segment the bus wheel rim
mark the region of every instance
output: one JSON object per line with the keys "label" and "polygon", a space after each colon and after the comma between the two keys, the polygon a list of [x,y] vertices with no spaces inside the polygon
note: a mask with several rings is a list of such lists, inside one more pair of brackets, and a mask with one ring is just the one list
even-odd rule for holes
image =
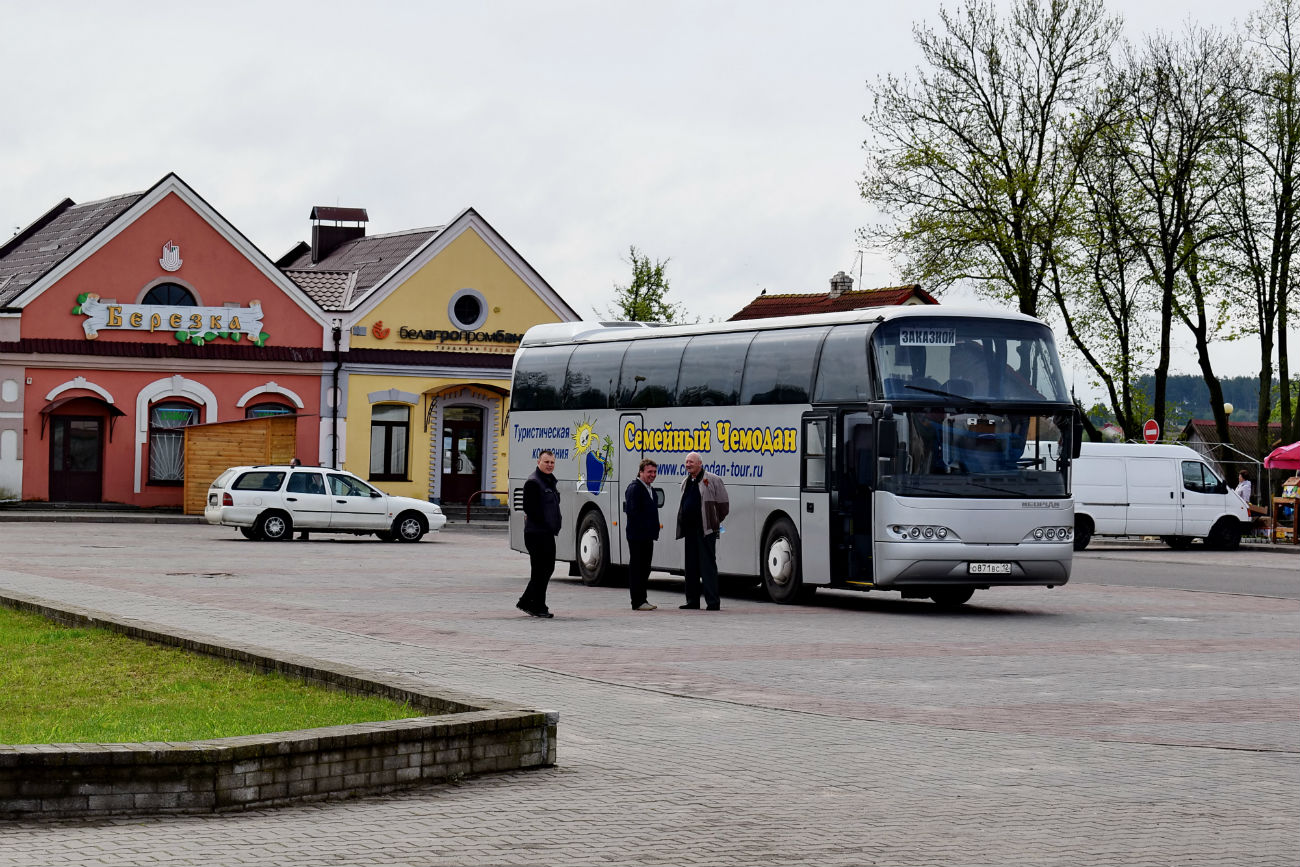
{"label": "bus wheel rim", "polygon": [[583,535],[580,550],[580,554],[583,564],[589,569],[593,569],[599,564],[602,555],[600,538],[598,533],[595,529],[590,529]]}
{"label": "bus wheel rim", "polygon": [[792,572],[793,561],[792,550],[788,539],[782,537],[773,541],[768,552],[767,561],[769,574],[776,583],[784,585],[789,582]]}

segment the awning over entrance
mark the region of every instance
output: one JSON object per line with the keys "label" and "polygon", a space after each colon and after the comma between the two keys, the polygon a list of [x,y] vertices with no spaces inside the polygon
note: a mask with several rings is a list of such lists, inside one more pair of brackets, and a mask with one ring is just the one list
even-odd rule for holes
{"label": "awning over entrance", "polygon": [[88,408],[92,406],[105,412],[109,419],[109,441],[112,442],[112,432],[116,418],[124,416],[127,414],[115,406],[99,397],[91,395],[77,395],[57,399],[49,403],[39,411],[41,418],[41,431],[40,435],[43,440],[47,420],[51,414],[74,402],[79,402]]}

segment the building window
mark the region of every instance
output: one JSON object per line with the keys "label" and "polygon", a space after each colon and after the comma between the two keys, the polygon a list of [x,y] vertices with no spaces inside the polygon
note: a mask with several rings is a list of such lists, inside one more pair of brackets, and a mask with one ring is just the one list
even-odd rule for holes
{"label": "building window", "polygon": [[196,306],[196,301],[190,290],[178,284],[172,283],[161,283],[152,287],[140,302],[145,305],[178,306]]}
{"label": "building window", "polygon": [[487,320],[488,308],[485,297],[475,289],[466,288],[454,293],[449,303],[448,314],[450,320],[454,326],[462,330],[473,330],[478,328]]}
{"label": "building window", "polygon": [[198,423],[198,409],[190,404],[175,402],[154,404],[150,411],[149,479],[151,483],[181,483],[184,477],[184,427]]}
{"label": "building window", "polygon": [[370,478],[376,480],[407,480],[407,449],[409,434],[410,407],[404,405],[388,404],[377,404],[372,407],[370,462]]}
{"label": "building window", "polygon": [[273,402],[267,402],[246,407],[246,419],[262,418],[273,416],[292,415],[296,412],[295,408],[286,404]]}

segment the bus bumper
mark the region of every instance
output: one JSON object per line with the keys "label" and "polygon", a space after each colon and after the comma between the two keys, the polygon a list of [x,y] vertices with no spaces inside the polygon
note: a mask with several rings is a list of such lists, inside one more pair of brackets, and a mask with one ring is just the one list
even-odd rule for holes
{"label": "bus bumper", "polygon": [[968,545],[960,543],[922,542],[877,542],[874,547],[873,584],[877,589],[897,589],[920,585],[960,585],[981,587],[1004,586],[1053,586],[1065,584],[1069,580],[1073,554],[1073,543],[1024,543],[1012,545]]}

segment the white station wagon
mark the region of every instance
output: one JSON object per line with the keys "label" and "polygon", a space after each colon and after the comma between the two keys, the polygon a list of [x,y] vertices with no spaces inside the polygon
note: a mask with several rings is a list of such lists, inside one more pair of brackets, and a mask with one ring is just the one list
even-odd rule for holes
{"label": "white station wagon", "polygon": [[271,465],[228,468],[209,487],[204,519],[211,524],[237,527],[249,540],[279,541],[292,539],[294,531],[353,533],[359,535],[374,534],[383,541],[418,542],[427,532],[440,530],[447,520],[438,505],[411,498],[385,494],[349,472],[321,467]]}

